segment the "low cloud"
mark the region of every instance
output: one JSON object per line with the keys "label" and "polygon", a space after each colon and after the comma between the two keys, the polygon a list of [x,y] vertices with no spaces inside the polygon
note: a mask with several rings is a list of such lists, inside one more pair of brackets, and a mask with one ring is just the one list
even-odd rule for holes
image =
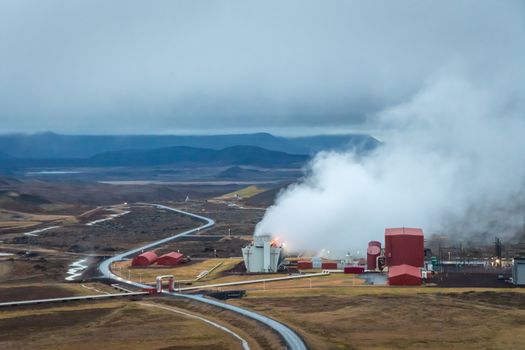
{"label": "low cloud", "polygon": [[525,10],[521,1],[458,1],[427,3],[412,1],[335,1],[325,2],[304,0],[255,2],[251,1],[208,1],[204,4],[182,1],[156,1],[154,5],[140,1],[51,1],[3,1],[0,5],[0,132],[17,131],[27,132],[47,130],[72,133],[142,133],[211,130],[273,130],[296,128],[341,131],[371,123],[370,117],[387,108],[402,103],[422,89],[440,68],[454,62],[462,62],[473,75],[487,79],[499,76],[501,65],[522,67]]}

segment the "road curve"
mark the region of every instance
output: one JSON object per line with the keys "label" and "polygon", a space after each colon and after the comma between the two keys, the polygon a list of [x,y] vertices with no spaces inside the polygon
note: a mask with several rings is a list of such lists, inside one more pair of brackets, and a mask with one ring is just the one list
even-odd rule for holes
{"label": "road curve", "polygon": [[147,204],[158,208],[176,212],[193,217],[201,221],[205,221],[205,224],[200,226],[166,238],[145,245],[122,253],[105,260],[99,265],[99,269],[105,277],[141,287],[141,289],[144,285],[122,279],[121,277],[117,276],[111,272],[110,267],[113,262],[122,260],[145,250],[151,249],[182,237],[210,227],[214,225],[215,221],[212,219],[166,206],[157,204]]}
{"label": "road curve", "polygon": [[232,311],[245,316],[251,318],[264,324],[271,328],[280,334],[286,342],[289,349],[306,350],[307,348],[302,339],[291,329],[285,325],[273,319],[243,308],[229,304],[224,303],[211,299],[206,298],[202,295],[189,295],[174,293],[170,293],[175,296],[181,296],[193,300],[206,303],[212,305],[228,310]]}
{"label": "road curve", "polygon": [[[151,286],[127,280],[112,273],[110,268],[112,263],[129,257],[145,250],[157,247],[166,243],[207,228],[212,227],[216,222],[212,219],[191,213],[178,209],[158,204],[142,203],[161,209],[172,211],[195,218],[206,223],[200,226],[148,244],[122,253],[105,260],[99,265],[99,269],[103,276],[112,280],[134,286],[140,288],[146,288]],[[285,341],[289,349],[294,350],[307,350],[306,345],[299,335],[285,325],[275,320],[246,309],[206,298],[201,295],[189,295],[185,294],[164,292],[165,293],[174,296],[193,300],[229,310],[263,323],[278,333]]]}

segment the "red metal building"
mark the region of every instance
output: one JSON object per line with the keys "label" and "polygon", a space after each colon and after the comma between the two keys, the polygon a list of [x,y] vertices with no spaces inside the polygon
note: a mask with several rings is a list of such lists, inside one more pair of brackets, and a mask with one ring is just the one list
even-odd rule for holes
{"label": "red metal building", "polygon": [[367,252],[367,270],[375,270],[377,266],[377,257],[379,257],[381,253],[381,243],[378,241],[370,241],[368,245]]}
{"label": "red metal building", "polygon": [[313,267],[313,265],[311,261],[307,260],[301,260],[297,262],[297,269],[302,270],[312,269]]}
{"label": "red metal building", "polygon": [[344,274],[360,274],[364,273],[365,269],[363,266],[345,266],[344,269]]}
{"label": "red metal building", "polygon": [[132,266],[148,266],[156,262],[158,258],[155,252],[151,251],[148,251],[134,257],[132,261]]}
{"label": "red metal building", "polygon": [[323,261],[321,267],[323,269],[337,269],[337,262]]}
{"label": "red metal building", "polygon": [[419,228],[387,228],[385,231],[385,248],[386,266],[393,266],[406,264],[417,267],[424,267],[424,240],[423,231]]}
{"label": "red metal building", "polygon": [[406,285],[421,285],[422,279],[421,272],[420,268],[405,264],[401,264],[403,265],[390,266],[388,273],[388,279],[389,285],[399,285],[397,286]]}
{"label": "red metal building", "polygon": [[183,254],[176,252],[170,252],[159,257],[157,261],[157,265],[174,266],[180,264],[184,256]]}

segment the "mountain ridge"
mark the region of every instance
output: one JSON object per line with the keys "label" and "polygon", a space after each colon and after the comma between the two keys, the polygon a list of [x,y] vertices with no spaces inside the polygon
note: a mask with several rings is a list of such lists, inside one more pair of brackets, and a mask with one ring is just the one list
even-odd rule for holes
{"label": "mountain ridge", "polygon": [[353,149],[359,153],[366,152],[378,146],[380,142],[371,136],[364,134],[326,135],[295,137],[285,137],[277,136],[267,133],[260,133],[209,135],[65,135],[48,132],[35,134],[8,134],[0,135],[0,149],[11,156],[19,158],[85,158],[106,152],[133,149],[153,149],[180,146],[203,148],[218,150],[235,146],[258,146],[269,150],[297,154],[310,155],[322,150],[333,149]]}
{"label": "mountain ridge", "polygon": [[299,167],[308,160],[310,156],[292,154],[276,151],[271,151],[257,146],[235,146],[218,150],[181,146],[176,146],[149,150],[135,149],[105,152],[86,158],[36,158],[32,159],[26,158],[12,158],[6,159],[0,163],[0,168],[10,169],[33,168],[93,167],[117,167],[122,166],[145,167],[152,167],[162,165],[173,165],[190,167],[203,166],[250,166],[267,168],[288,167]]}

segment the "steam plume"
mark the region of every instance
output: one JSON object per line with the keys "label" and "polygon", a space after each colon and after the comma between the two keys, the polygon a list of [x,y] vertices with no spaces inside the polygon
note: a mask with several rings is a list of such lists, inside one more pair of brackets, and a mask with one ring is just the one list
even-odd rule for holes
{"label": "steam plume", "polygon": [[523,103],[509,86],[491,86],[474,83],[457,75],[446,75],[431,82],[407,102],[381,112],[375,118],[375,122],[388,137],[382,147],[362,159],[350,152],[323,152],[318,154],[305,169],[305,177],[298,183],[291,186],[279,195],[274,206],[270,207],[263,219],[257,226],[255,234],[270,232],[283,238],[292,249],[318,251],[323,248],[339,252],[364,250],[367,240],[382,239],[385,227],[408,226],[422,227],[426,233],[445,233],[457,237],[499,230],[498,234],[514,234],[523,224],[523,204],[525,127]]}

